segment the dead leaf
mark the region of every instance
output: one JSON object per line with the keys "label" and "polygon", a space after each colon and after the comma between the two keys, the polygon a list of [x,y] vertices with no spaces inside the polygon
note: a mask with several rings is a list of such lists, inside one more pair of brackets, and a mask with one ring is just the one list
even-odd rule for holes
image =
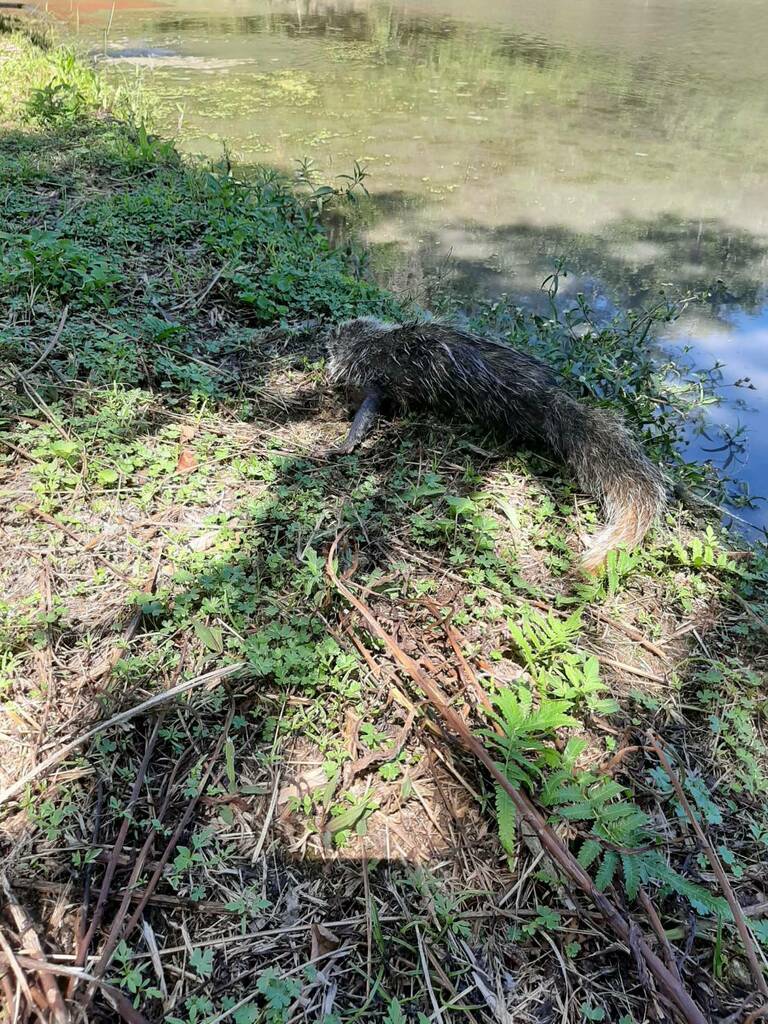
{"label": "dead leaf", "polygon": [[286,804],[293,799],[300,799],[304,796],[313,793],[329,783],[323,766],[318,766],[304,771],[292,782],[288,783],[280,789],[278,797],[278,805]]}
{"label": "dead leaf", "polygon": [[191,448],[181,448],[176,467],[176,473],[189,473],[197,467],[197,458]]}
{"label": "dead leaf", "polygon": [[324,957],[337,950],[341,944],[341,939],[327,927],[321,924],[316,923],[312,923],[311,928],[311,947],[310,960],[314,962]]}
{"label": "dead leaf", "polygon": [[189,543],[190,549],[197,552],[202,552],[208,550],[214,546],[222,530],[218,529],[205,532],[191,539]]}
{"label": "dead leaf", "polygon": [[359,730],[362,719],[350,709],[346,710],[343,734],[343,743],[344,747],[353,759],[357,756],[359,743],[358,739],[359,735]]}

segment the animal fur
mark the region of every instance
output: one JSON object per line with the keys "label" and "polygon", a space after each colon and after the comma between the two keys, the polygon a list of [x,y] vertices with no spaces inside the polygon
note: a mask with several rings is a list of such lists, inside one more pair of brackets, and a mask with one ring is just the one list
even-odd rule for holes
{"label": "animal fur", "polygon": [[507,345],[436,323],[404,324],[384,323],[373,318],[361,318],[341,323],[328,343],[330,382],[366,397],[342,451],[350,451],[370,426],[382,401],[404,410],[423,409],[483,425],[508,440],[544,446],[571,468],[581,488],[601,500],[607,523],[591,540],[580,561],[583,569],[591,572],[603,563],[609,551],[621,545],[637,546],[666,502],[663,477],[614,413],[580,404],[561,387],[553,370],[537,359]]}

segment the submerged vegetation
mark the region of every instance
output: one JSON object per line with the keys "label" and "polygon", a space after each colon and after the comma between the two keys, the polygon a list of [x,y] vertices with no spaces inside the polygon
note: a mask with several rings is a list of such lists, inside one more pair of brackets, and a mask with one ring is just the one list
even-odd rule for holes
{"label": "submerged vegetation", "polygon": [[[555,465],[465,429],[426,422],[392,422],[357,455],[333,462],[320,455],[345,429],[346,411],[323,385],[322,329],[340,318],[366,313],[399,318],[414,313],[366,278],[364,254],[328,243],[322,209],[354,197],[362,172],[319,185],[305,164],[296,182],[263,167],[237,177],[228,166],[191,163],[149,130],[138,95],[113,92],[73,54],[11,35],[0,38],[0,336],[3,569],[1,637],[3,928],[22,976],[55,1020],[71,1000],[88,1020],[235,1022],[622,1021],[662,1020],[669,1007],[642,967],[637,933],[617,944],[599,913],[546,854],[504,786],[488,777],[404,671],[407,655],[437,684],[509,784],[535,801],[553,833],[624,916],[628,914],[708,1019],[739,1019],[763,1003],[768,920],[764,873],[768,847],[765,653],[768,555],[705,519],[720,485],[678,454],[686,419],[707,400],[706,382],[649,356],[653,327],[676,313],[666,302],[602,326],[582,299],[566,314],[534,315],[500,301],[473,310],[473,325],[541,353],[592,400],[621,408],[673,480],[709,503],[673,506],[643,551],[617,553],[597,579],[575,578],[571,550],[598,516]],[[0,989],[9,1005],[25,991],[1,953]],[[362,602],[392,646],[352,610],[344,589]],[[41,949],[35,950],[21,912],[29,912]],[[553,301],[562,269],[546,283]]]}

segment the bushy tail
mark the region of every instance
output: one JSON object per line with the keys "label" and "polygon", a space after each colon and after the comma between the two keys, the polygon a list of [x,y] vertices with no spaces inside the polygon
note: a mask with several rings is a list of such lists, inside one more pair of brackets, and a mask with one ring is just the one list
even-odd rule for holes
{"label": "bushy tail", "polygon": [[607,411],[582,405],[563,392],[556,392],[552,397],[545,423],[546,440],[572,469],[581,487],[601,500],[607,521],[605,527],[592,537],[579,563],[585,572],[593,572],[602,565],[611,550],[622,545],[630,548],[640,543],[649,528],[666,503],[666,491],[662,475],[646,456],[640,445],[629,433],[618,417]]}

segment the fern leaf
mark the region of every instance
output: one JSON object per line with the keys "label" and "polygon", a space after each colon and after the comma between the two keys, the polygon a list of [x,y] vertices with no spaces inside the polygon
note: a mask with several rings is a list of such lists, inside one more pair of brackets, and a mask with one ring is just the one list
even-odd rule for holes
{"label": "fern leaf", "polygon": [[557,812],[562,818],[573,821],[594,819],[595,815],[594,809],[592,805],[589,801],[582,801],[579,803],[573,804],[559,808]]}
{"label": "fern leaf", "polygon": [[600,683],[600,664],[598,658],[592,655],[586,658],[582,667],[582,672],[584,677],[592,687]]}
{"label": "fern leaf", "polygon": [[598,871],[595,877],[595,885],[600,891],[604,891],[611,883],[618,865],[618,855],[613,851],[608,851],[605,855]]}
{"label": "fern leaf", "polygon": [[568,700],[544,700],[537,712],[529,716],[529,725],[532,731],[546,732],[563,727],[576,727],[579,723],[571,716],[565,713],[573,704]]}
{"label": "fern leaf", "polygon": [[601,843],[593,839],[588,839],[583,842],[578,854],[577,859],[579,863],[586,871],[602,852],[602,847]]}
{"label": "fern leaf", "polygon": [[624,876],[625,889],[628,897],[632,900],[636,899],[641,879],[641,870],[640,865],[636,856],[622,853],[621,858]]}
{"label": "fern leaf", "polygon": [[520,711],[520,716],[524,719],[530,718],[533,704],[533,696],[530,690],[525,687],[521,686],[518,691],[518,695]]}
{"label": "fern leaf", "polygon": [[582,628],[582,612],[580,609],[575,611],[567,618],[563,624],[563,632],[568,636],[569,640],[576,637]]}
{"label": "fern leaf", "polygon": [[578,737],[572,737],[568,739],[563,755],[563,762],[572,766],[588,745],[588,740]]}
{"label": "fern leaf", "polygon": [[574,783],[573,784],[561,786],[551,794],[551,798],[552,802],[557,802],[565,804],[573,803],[579,801],[583,801],[583,793],[581,788],[578,784]]}
{"label": "fern leaf", "polygon": [[499,835],[502,845],[509,856],[514,858],[516,851],[516,829],[517,813],[516,808],[505,788],[496,785],[496,806]]}
{"label": "fern leaf", "polygon": [[532,781],[530,772],[525,769],[533,770],[534,766],[530,764],[523,758],[515,757],[515,752],[506,751],[507,755],[507,760],[503,763],[497,762],[497,766],[502,773],[507,777],[509,781],[518,786],[523,785],[531,785]]}
{"label": "fern leaf", "polygon": [[523,610],[519,624],[509,621],[508,626],[513,640],[520,651],[529,668],[537,667],[537,663],[553,654],[568,648],[582,628],[582,611],[573,612],[565,621],[550,613],[544,615],[529,606]]}
{"label": "fern leaf", "polygon": [[537,710],[533,710],[533,695],[527,687],[520,686],[516,692],[508,688],[501,689],[493,696],[493,702],[501,714],[501,719],[494,715],[501,723],[509,738],[533,736],[540,734],[548,734],[561,727],[576,727],[579,723],[566,712],[572,707],[572,702],[567,700],[543,700]]}
{"label": "fern leaf", "polygon": [[625,794],[625,787],[612,780],[600,783],[594,787],[590,794],[590,799],[597,805],[603,804],[617,796]]}
{"label": "fern leaf", "polygon": [[659,854],[651,853],[644,856],[641,860],[642,871],[647,880],[658,882],[688,900],[698,913],[712,913],[725,920],[730,920],[732,915],[727,903],[723,898],[715,896],[704,887],[685,878],[672,868]]}
{"label": "fern leaf", "polygon": [[502,688],[493,696],[493,703],[501,713],[503,726],[508,735],[516,735],[519,731],[523,717],[520,707],[520,703],[516,695],[509,688]]}
{"label": "fern leaf", "polygon": [[629,802],[621,802],[600,809],[600,816],[603,821],[612,822],[619,822],[626,827],[640,827],[648,823],[648,816],[637,807]]}
{"label": "fern leaf", "polygon": [[510,621],[508,627],[513,641],[518,650],[521,654],[526,665],[529,669],[533,667],[536,657],[534,651],[528,642],[526,635],[522,628]]}

